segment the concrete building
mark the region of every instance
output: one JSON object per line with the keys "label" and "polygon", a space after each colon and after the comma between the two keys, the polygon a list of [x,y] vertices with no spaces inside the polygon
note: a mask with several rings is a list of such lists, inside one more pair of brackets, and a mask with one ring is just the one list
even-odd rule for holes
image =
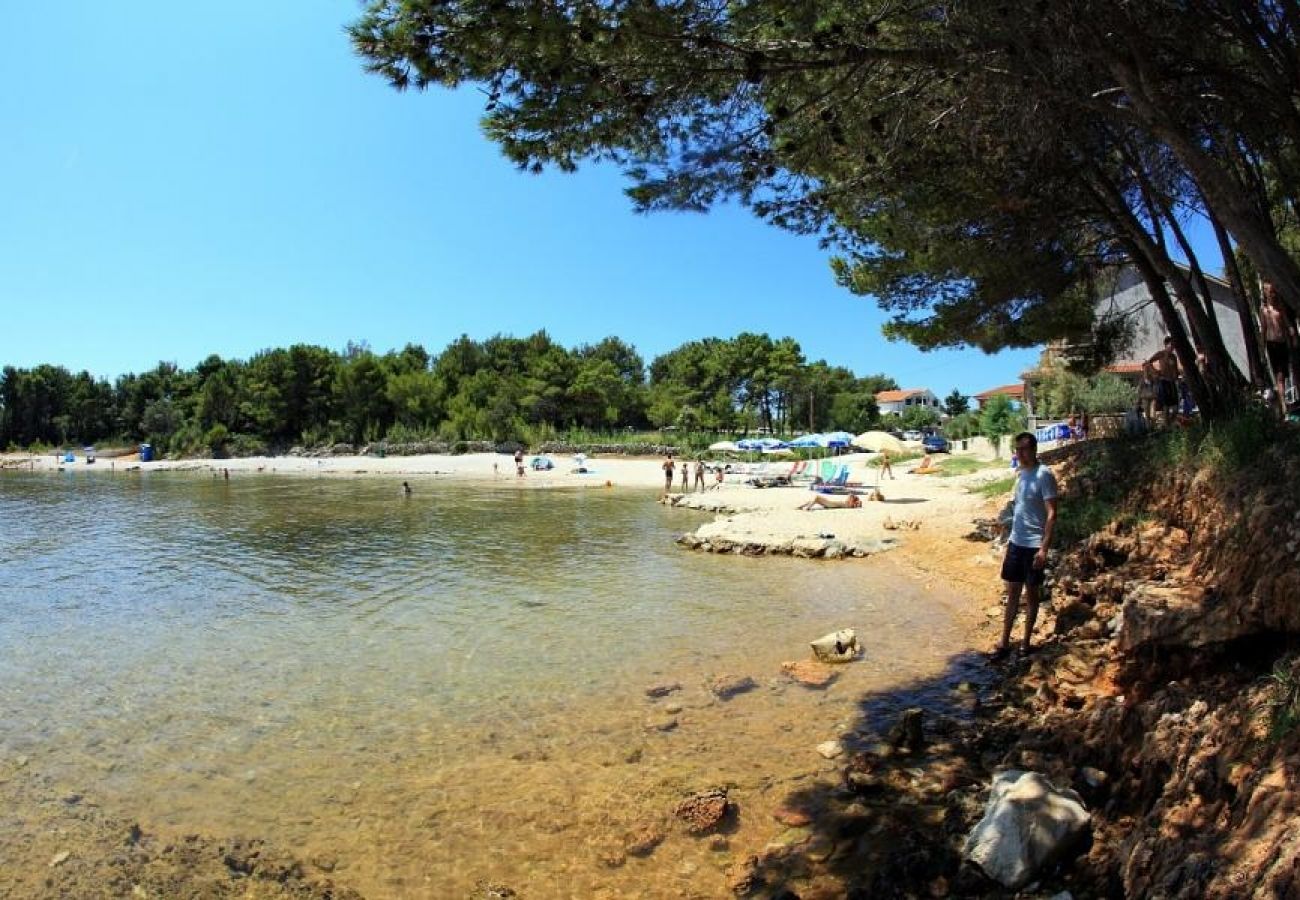
{"label": "concrete building", "polygon": [[[1163,319],[1138,271],[1130,266],[1120,271],[1111,289],[1097,299],[1095,311],[1098,319],[1120,317],[1132,328],[1133,340],[1130,347],[1106,370],[1135,382],[1140,378],[1142,364],[1163,347],[1163,342],[1168,333]],[[1206,275],[1215,316],[1229,355],[1244,377],[1248,377],[1249,365],[1237,302],[1228,283],[1218,278]],[[1180,307],[1179,314],[1190,336],[1190,329]]]}

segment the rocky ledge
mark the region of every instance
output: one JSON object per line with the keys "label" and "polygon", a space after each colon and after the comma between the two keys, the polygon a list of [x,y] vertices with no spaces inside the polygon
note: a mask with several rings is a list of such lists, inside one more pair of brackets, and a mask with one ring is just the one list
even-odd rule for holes
{"label": "rocky ledge", "polygon": [[703,528],[696,532],[684,534],[677,539],[677,543],[689,549],[717,553],[729,553],[752,556],[773,555],[785,555],[806,558],[832,559],[861,558],[892,549],[898,543],[891,538],[875,539],[841,540],[831,536],[799,536],[791,538],[740,534],[730,535],[724,532],[708,533]]}

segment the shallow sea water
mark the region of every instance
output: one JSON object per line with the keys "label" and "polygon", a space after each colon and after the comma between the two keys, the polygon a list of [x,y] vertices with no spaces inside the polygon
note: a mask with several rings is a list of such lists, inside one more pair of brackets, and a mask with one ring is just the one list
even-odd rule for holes
{"label": "shallow sea water", "polygon": [[[258,837],[333,870],[332,878],[371,897],[462,897],[481,881],[510,885],[527,898],[726,896],[725,866],[761,848],[784,828],[770,815],[790,794],[837,773],[814,747],[846,730],[879,728],[873,717],[913,703],[942,704],[956,681],[974,676],[953,658],[967,642],[953,611],[962,598],[912,580],[888,555],[853,563],[716,556],[683,551],[672,538],[702,520],[694,513],[660,507],[649,492],[468,487],[412,478],[414,496],[402,497],[399,480],[256,476],[224,481],[191,474],[0,475],[0,750],[94,798],[106,811],[156,830]],[[807,656],[807,640],[846,625],[856,628],[867,650],[828,691],[811,691],[784,681],[779,663]],[[722,848],[674,827],[670,813],[681,796],[725,784],[741,810]],[[759,688],[721,703],[703,687],[708,677],[753,676]],[[629,835],[647,827],[662,827],[666,840],[646,858],[622,854]],[[682,706],[672,732],[646,730],[668,703]],[[678,681],[683,689],[660,701],[646,698],[646,686]]]}

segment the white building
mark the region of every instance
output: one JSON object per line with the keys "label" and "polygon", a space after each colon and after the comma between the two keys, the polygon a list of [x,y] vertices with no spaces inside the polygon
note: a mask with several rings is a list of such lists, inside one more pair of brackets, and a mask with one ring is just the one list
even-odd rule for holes
{"label": "white building", "polygon": [[890,390],[878,392],[875,397],[881,414],[894,414],[901,415],[907,408],[915,406],[923,406],[932,408],[937,412],[941,412],[941,404],[938,398],[927,388],[919,389]]}
{"label": "white building", "polygon": [[[1161,314],[1136,268],[1129,266],[1120,271],[1112,288],[1098,297],[1095,309],[1098,320],[1119,316],[1132,327],[1133,343],[1113,365],[1107,367],[1108,371],[1134,379],[1141,373],[1141,364],[1162,348],[1168,332]],[[1241,322],[1236,299],[1228,282],[1206,274],[1206,280],[1212,297],[1214,313],[1228,354],[1244,377],[1248,377],[1249,367]],[[1190,335],[1185,316],[1179,305],[1179,315]]]}

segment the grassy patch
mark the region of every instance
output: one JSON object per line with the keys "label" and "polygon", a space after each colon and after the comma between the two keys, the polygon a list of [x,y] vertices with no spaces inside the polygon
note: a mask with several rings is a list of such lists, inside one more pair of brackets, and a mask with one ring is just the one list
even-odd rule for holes
{"label": "grassy patch", "polygon": [[1265,704],[1269,714],[1269,736],[1272,741],[1279,741],[1291,732],[1300,722],[1300,681],[1292,664],[1294,660],[1278,661],[1268,678],[1270,691],[1270,696]]}
{"label": "grassy patch", "polygon": [[977,486],[972,490],[987,498],[994,498],[1009,492],[1014,488],[1015,482],[1017,476],[1013,474]]}
{"label": "grassy patch", "polygon": [[1000,461],[982,461],[972,457],[949,457],[940,461],[938,465],[941,470],[938,474],[943,477],[963,475],[991,468],[1003,468],[1005,464]]}

